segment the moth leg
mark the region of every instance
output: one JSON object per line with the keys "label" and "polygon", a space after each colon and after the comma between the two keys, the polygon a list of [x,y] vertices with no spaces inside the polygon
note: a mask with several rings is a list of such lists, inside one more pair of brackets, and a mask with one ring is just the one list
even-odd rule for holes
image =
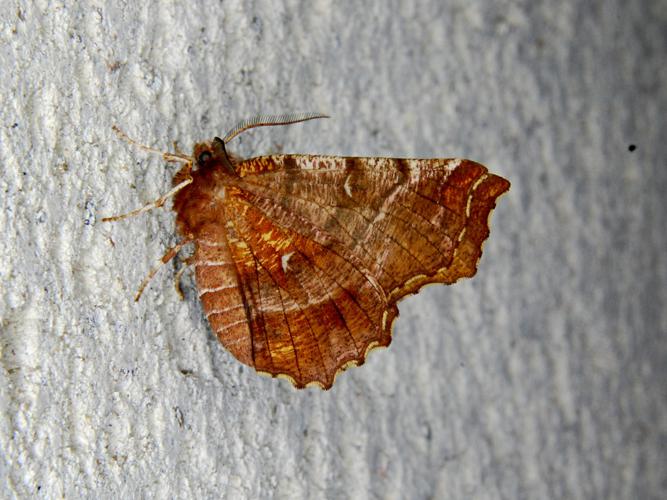
{"label": "moth leg", "polygon": [[173,147],[177,155],[184,156],[182,157],[187,157],[187,155],[182,151],[180,149],[178,145],[177,141],[173,141]]}
{"label": "moth leg", "polygon": [[187,239],[168,249],[156,266],[151,269],[146,277],[142,282],[134,298],[135,301],[138,301],[147,285],[161,267],[175,257],[182,248],[193,240]]}
{"label": "moth leg", "polygon": [[164,152],[140,143],[131,138],[115,125],[111,127],[120,138],[133,145],[148,152],[161,155],[166,162],[178,162],[189,163],[193,160],[191,157],[186,155],[179,151],[175,153]]}
{"label": "moth leg", "polygon": [[194,261],[193,256],[191,256],[183,260],[184,265],[178,270],[174,278],[174,285],[177,292],[181,300],[184,300],[184,294],[180,283],[182,276],[187,269],[192,265]]}
{"label": "moth leg", "polygon": [[158,208],[162,206],[168,198],[172,196],[185,187],[193,182],[193,178],[189,177],[188,178],[176,186],[167,193],[156,200],[144,206],[126,213],[114,216],[102,218],[102,222],[116,221],[137,215],[154,208]]}

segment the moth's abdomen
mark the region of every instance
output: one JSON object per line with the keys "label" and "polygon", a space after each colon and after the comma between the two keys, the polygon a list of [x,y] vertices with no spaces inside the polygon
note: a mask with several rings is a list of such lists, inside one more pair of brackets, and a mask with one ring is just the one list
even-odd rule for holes
{"label": "moth's abdomen", "polygon": [[210,226],[203,229],[197,240],[194,258],[195,272],[198,290],[205,314],[212,329],[216,334],[221,343],[242,363],[253,366],[252,344],[250,330],[245,303],[238,281],[238,275],[227,245],[226,240],[218,238],[215,226]]}

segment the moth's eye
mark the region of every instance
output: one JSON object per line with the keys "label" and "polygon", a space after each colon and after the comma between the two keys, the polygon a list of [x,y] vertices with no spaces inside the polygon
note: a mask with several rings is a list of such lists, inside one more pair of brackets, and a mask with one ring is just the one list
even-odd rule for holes
{"label": "moth's eye", "polygon": [[209,151],[203,151],[203,152],[199,154],[197,161],[199,165],[203,165],[211,159],[212,155]]}

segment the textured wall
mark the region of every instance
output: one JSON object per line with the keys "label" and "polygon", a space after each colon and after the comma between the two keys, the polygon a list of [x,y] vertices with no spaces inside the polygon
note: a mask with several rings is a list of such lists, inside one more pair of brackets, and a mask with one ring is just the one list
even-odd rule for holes
{"label": "textured wall", "polygon": [[[413,1],[238,1],[173,3],[169,2],[85,2],[86,6],[44,2],[13,2],[0,13],[0,283],[0,496],[109,496],[268,498],[664,498],[667,431],[667,305],[666,213],[667,13],[664,1]],[[478,275],[452,287],[432,286],[402,303],[393,346],[373,354],[366,365],[343,374],[332,391],[296,391],[286,382],[259,377],[227,354],[208,331],[191,283],[182,302],[172,288],[173,265],[161,270],[138,305],[131,297],[153,263],[175,239],[170,210],[159,210],[113,225],[100,223],[100,217],[136,207],[167,191],[173,168],[118,140],[110,128],[117,123],[136,138],[167,149],[175,139],[185,149],[253,114],[320,109],[333,115],[330,120],[248,133],[234,144],[245,155],[274,151],[366,155],[470,157],[512,180],[512,191],[500,200]]]}

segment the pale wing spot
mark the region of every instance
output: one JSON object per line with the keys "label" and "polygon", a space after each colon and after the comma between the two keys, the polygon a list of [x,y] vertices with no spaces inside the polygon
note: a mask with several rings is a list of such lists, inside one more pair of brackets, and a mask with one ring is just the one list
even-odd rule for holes
{"label": "pale wing spot", "polygon": [[458,243],[459,243],[464,239],[466,231],[467,228],[465,226],[461,231],[457,239]]}
{"label": "pale wing spot", "polygon": [[487,176],[483,175],[478,179],[472,187],[470,193],[467,200],[466,211],[466,217],[470,217],[471,209],[471,204],[473,197],[473,195],[475,191],[480,184],[486,180]]}
{"label": "pale wing spot", "polygon": [[218,266],[216,267],[223,266],[229,266],[234,265],[230,262],[220,261],[196,261],[194,266],[209,266],[213,267]]}
{"label": "pale wing spot", "polygon": [[[247,324],[249,320],[243,319],[236,321],[231,322],[233,323],[229,323],[217,329],[216,333],[221,333],[235,327],[236,326],[243,324]],[[225,342],[225,345],[227,345],[227,342]],[[248,340],[244,338],[243,340]],[[234,342],[229,342],[232,343]]]}
{"label": "pale wing spot", "polygon": [[224,241],[210,241],[202,239],[197,239],[197,244],[206,246],[211,247],[222,247],[227,245]]}
{"label": "pale wing spot", "polygon": [[244,343],[244,344],[248,342],[248,339],[245,337],[241,337],[233,340],[225,340],[225,341],[223,345],[228,348],[235,345],[240,343]]}
{"label": "pale wing spot", "polygon": [[294,253],[295,252],[290,252],[281,256],[281,263],[284,274],[286,271],[287,273],[289,260]]}
{"label": "pale wing spot", "polygon": [[279,171],[283,169],[284,165],[284,156],[282,155],[272,155],[270,156],[269,157],[269,161],[274,164],[275,168],[274,169]]}
{"label": "pale wing spot", "polygon": [[199,297],[201,297],[205,294],[209,293],[213,293],[228,289],[236,288],[238,286],[235,284],[230,284],[228,285],[222,285],[217,287],[209,288],[204,288],[199,290]]}
{"label": "pale wing spot", "polygon": [[455,170],[462,163],[462,159],[458,158],[454,158],[456,159],[452,159],[447,162],[446,167],[450,170]]}
{"label": "pale wing spot", "polygon": [[344,185],[344,189],[346,194],[351,198],[352,198],[352,192],[350,184],[351,175],[348,175],[345,180]]}
{"label": "pale wing spot", "polygon": [[206,312],[206,316],[209,317],[213,315],[220,314],[224,314],[237,309],[243,308],[244,306],[243,304],[239,304],[237,305],[231,306],[226,308],[218,309],[214,309]]}
{"label": "pale wing spot", "polygon": [[[244,320],[239,320],[225,325],[218,329],[216,333],[220,333],[225,331],[238,325],[247,323],[247,319],[242,319]],[[245,340],[247,339],[242,339]]]}
{"label": "pale wing spot", "polygon": [[278,236],[276,239],[276,235],[273,229],[269,231],[265,232],[261,235],[262,240],[267,242],[274,247],[276,251],[280,251],[291,244],[289,240]]}

